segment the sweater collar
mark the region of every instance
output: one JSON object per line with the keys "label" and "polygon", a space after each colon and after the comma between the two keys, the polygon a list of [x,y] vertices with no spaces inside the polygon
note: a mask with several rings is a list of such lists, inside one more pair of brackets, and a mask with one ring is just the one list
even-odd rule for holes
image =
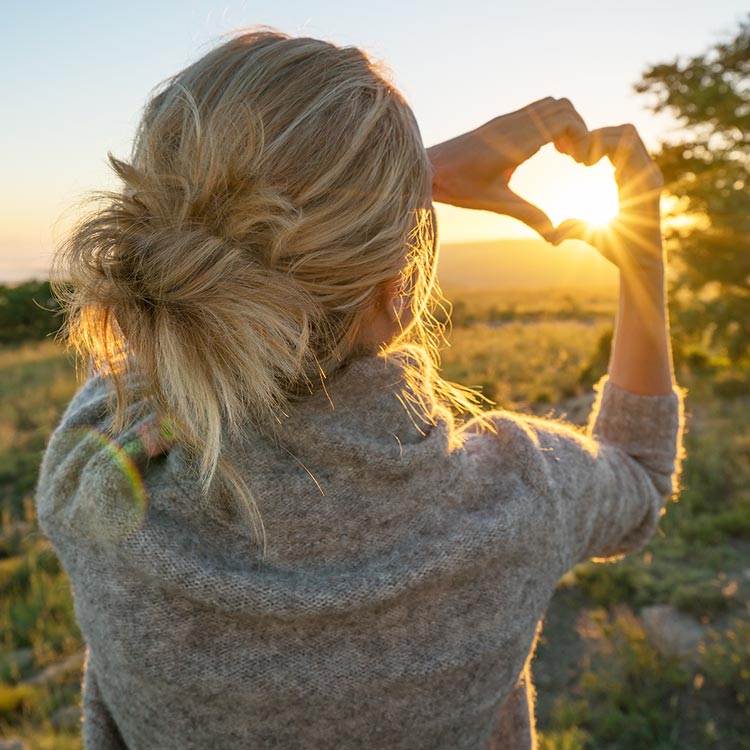
{"label": "sweater collar", "polygon": [[363,436],[371,439],[396,437],[399,442],[418,443],[440,422],[453,423],[450,410],[436,398],[429,369],[422,357],[406,348],[386,354],[366,355],[352,358],[343,367],[321,381],[321,386],[311,394],[291,404],[286,418],[282,419],[282,430],[287,436],[305,432],[312,423],[329,428],[346,425],[346,431],[350,433],[357,431]]}

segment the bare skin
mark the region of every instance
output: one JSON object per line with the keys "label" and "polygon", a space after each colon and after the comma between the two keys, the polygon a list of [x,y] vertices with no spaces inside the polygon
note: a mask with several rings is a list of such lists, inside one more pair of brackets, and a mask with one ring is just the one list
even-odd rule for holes
{"label": "bare skin", "polygon": [[[474,130],[427,149],[433,168],[433,201],[464,207],[487,210],[520,219],[556,246],[569,237],[586,241],[620,269],[619,307],[608,373],[612,383],[637,395],[668,395],[675,386],[665,289],[665,255],[662,243],[659,199],[663,184],[662,177],[632,124],[590,130],[568,100],[547,98],[492,120]],[[554,143],[557,150],[588,166],[606,156],[613,162],[621,212],[608,228],[594,231],[581,220],[571,219],[555,228],[543,211],[512,192],[508,183],[515,169],[547,143]],[[385,287],[369,330],[370,341],[385,341],[397,333],[393,305],[395,286]]]}

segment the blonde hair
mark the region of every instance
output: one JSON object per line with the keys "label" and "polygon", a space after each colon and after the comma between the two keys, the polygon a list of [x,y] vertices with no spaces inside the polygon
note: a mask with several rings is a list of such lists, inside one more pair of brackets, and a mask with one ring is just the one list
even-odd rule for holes
{"label": "blonde hair", "polygon": [[223,495],[242,501],[265,552],[265,531],[249,486],[235,467],[231,445],[248,421],[271,436],[290,402],[314,390],[357,353],[358,334],[383,284],[401,276],[415,320],[384,350],[404,360],[413,405],[427,420],[435,417],[435,402],[429,392],[464,412],[480,415],[479,394],[441,379],[437,372],[444,328],[433,313],[443,302],[436,280],[437,240],[431,209],[431,168],[413,113],[384,68],[360,50],[310,38],[293,38],[267,26],[240,32],[158,86],[144,108],[129,162],[107,155],[123,186],[121,191],[93,193],[94,208],[75,227],[57,253],[53,266],[53,286],[67,310],[66,336],[76,350],[113,383],[113,434],[125,429],[140,395],[123,377],[134,376],[150,410],[171,423],[192,457],[206,493],[218,478]]}

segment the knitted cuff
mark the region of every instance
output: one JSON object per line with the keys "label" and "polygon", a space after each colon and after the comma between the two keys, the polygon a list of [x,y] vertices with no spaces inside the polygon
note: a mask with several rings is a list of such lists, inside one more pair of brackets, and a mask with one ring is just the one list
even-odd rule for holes
{"label": "knitted cuff", "polygon": [[660,395],[641,395],[626,390],[614,384],[606,374],[594,385],[596,396],[588,422],[588,435],[616,445],[642,463],[651,472],[657,486],[666,493],[674,490],[676,475],[680,473],[683,454],[682,439],[684,424],[684,400],[686,391],[678,386],[674,386],[671,393]]}

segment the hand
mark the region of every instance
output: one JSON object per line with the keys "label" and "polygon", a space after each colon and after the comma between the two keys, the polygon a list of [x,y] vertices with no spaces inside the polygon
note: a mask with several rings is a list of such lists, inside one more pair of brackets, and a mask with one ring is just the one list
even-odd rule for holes
{"label": "hand", "polygon": [[581,239],[591,244],[606,258],[620,268],[620,297],[608,373],[613,383],[630,392],[643,395],[663,395],[671,393],[674,385],[674,376],[666,301],[664,266],[660,221],[660,197],[663,184],[661,173],[649,155],[636,130],[631,124],[594,130],[586,137],[574,143],[563,140],[555,146],[588,167],[606,155],[614,165],[621,213],[605,228],[594,228],[577,219],[567,220],[560,225],[553,240],[556,244],[569,237]]}
{"label": "hand", "polygon": [[554,228],[548,216],[538,207],[521,198],[510,189],[509,182],[516,168],[532,156],[546,143],[554,142],[558,149],[574,150],[581,139],[585,139],[589,132],[583,120],[568,100],[548,97],[511,113],[497,117],[474,130],[427,149],[433,168],[433,200],[465,208],[486,210],[507,215],[522,221],[548,240],[554,238]]}
{"label": "hand", "polygon": [[648,153],[635,127],[630,124],[593,130],[589,135],[575,142],[563,140],[555,144],[558,150],[571,156],[577,161],[590,167],[606,155],[615,168],[620,214],[605,227],[592,227],[579,218],[563,221],[550,239],[555,245],[569,238],[580,239],[592,245],[623,272],[648,270],[661,271],[664,263],[660,221],[660,197],[663,186],[663,179],[660,171]]}

